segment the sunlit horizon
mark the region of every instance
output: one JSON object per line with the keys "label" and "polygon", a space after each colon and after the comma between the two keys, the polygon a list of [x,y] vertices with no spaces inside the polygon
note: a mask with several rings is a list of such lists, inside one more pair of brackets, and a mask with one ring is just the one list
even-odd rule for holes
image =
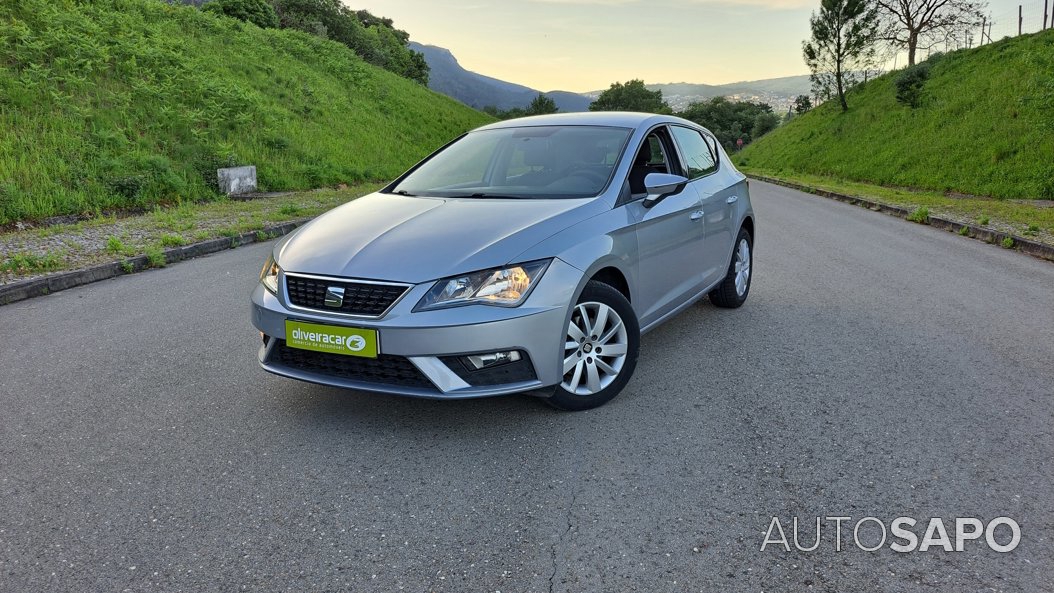
{"label": "sunlit horizon", "polygon": [[[801,56],[801,43],[809,34],[809,16],[819,5],[819,0],[454,0],[439,2],[414,0],[342,0],[350,7],[393,19],[396,27],[408,32],[412,41],[449,49],[465,69],[543,91],[561,90],[584,93],[608,88],[614,82],[641,79],[649,84],[672,83],[722,84],[809,74]],[[994,40],[1016,32],[1018,3],[1011,0],[989,1],[989,12],[998,16]],[[1027,29],[1037,30],[1042,19],[1042,0],[1032,0],[1026,6]]]}

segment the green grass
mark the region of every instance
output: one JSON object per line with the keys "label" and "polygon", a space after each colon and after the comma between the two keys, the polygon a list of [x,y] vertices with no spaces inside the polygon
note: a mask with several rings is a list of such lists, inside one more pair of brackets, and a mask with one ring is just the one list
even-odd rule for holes
{"label": "green grass", "polygon": [[780,177],[790,174],[806,174],[892,187],[900,186],[999,198],[1054,199],[1054,81],[1054,30],[1001,41],[983,47],[951,53],[933,61],[930,77],[923,88],[921,106],[914,110],[895,101],[894,72],[855,88],[848,96],[850,110],[843,114],[835,101],[828,102],[757,140],[733,158],[748,171],[765,171]]}
{"label": "green grass", "polygon": [[1011,200],[951,197],[937,191],[885,187],[861,182],[814,175],[747,169],[752,173],[765,176],[776,177],[808,187],[911,209],[915,214],[922,214],[923,208],[927,219],[932,216],[942,216],[966,222],[975,222],[981,226],[988,226],[994,221],[1011,228],[1016,232],[1024,233],[1034,227],[1054,236],[1054,207],[1043,207]]}
{"label": "green grass", "polygon": [[929,224],[929,211],[927,207],[920,207],[917,208],[907,216],[907,220],[921,224]]}
{"label": "green grass", "polygon": [[128,248],[122,240],[115,236],[110,236],[107,240],[106,248],[110,252],[117,255],[124,254],[128,251]]}
{"label": "green grass", "polygon": [[[262,190],[300,189],[390,179],[460,132],[489,121],[489,117],[411,81],[365,63],[340,43],[289,30],[266,29],[156,0],[23,0],[0,3],[0,138],[0,224],[57,215],[170,205],[188,201],[216,199],[215,170],[218,166],[255,164]],[[182,232],[177,220],[165,222],[173,232]]]}
{"label": "green grass", "polygon": [[61,268],[63,263],[61,258],[58,254],[50,253],[42,255],[37,255],[30,253],[20,253],[6,256],[4,260],[0,262],[0,272],[12,272],[18,274],[26,274],[55,271]]}
{"label": "green grass", "polygon": [[286,204],[281,207],[279,213],[285,216],[299,216],[302,211],[300,207],[294,204]]}
{"label": "green grass", "polygon": [[164,254],[161,248],[157,246],[151,246],[146,248],[145,255],[147,258],[149,266],[153,268],[160,268],[165,266],[167,262]]}
{"label": "green grass", "polygon": [[182,236],[174,234],[165,234],[160,237],[159,242],[163,247],[179,247],[185,245],[187,242]]}

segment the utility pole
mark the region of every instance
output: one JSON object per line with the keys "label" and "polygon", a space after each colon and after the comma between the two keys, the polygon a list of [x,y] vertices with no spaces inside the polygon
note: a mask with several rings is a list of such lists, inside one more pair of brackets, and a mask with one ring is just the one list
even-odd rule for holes
{"label": "utility pole", "polygon": [[985,16],[982,16],[981,31],[981,35],[979,45],[983,45],[985,36],[986,18]]}
{"label": "utility pole", "polygon": [[[1043,30],[1047,30],[1048,6],[1049,0],[1044,0],[1044,5],[1043,26]],[[1054,22],[1051,23],[1054,25]],[[1054,21],[1054,19],[1051,20]]]}
{"label": "utility pole", "polygon": [[1023,16],[1022,11],[1022,5],[1019,5],[1019,29],[1018,36],[1022,35]]}

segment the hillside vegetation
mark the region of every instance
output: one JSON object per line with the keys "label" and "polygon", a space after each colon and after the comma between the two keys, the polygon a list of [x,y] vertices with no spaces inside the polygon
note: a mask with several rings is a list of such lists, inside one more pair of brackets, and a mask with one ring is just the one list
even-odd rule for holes
{"label": "hillside vegetation", "polygon": [[215,170],[218,166],[256,164],[263,189],[278,190],[391,178],[455,135],[490,120],[487,116],[401,77],[367,64],[344,45],[300,32],[259,28],[236,20],[154,0],[23,0],[0,3],[0,206],[0,224],[17,220],[215,197]]}
{"label": "hillside vegetation", "polygon": [[892,186],[902,186],[999,198],[1054,199],[1054,29],[1043,33],[1010,39],[929,59],[929,79],[924,83],[917,109],[897,102],[894,81],[900,73],[894,72],[854,88],[849,95],[849,111],[841,114],[836,100],[823,104],[754,142],[735,158],[746,170],[777,175],[800,173]]}

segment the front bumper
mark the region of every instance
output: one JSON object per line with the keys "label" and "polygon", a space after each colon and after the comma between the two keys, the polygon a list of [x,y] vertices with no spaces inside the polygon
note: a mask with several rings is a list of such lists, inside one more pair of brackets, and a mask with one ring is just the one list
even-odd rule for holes
{"label": "front bumper", "polygon": [[[460,399],[544,390],[562,381],[561,364],[569,305],[582,278],[581,271],[557,259],[553,261],[524,304],[515,308],[481,305],[473,305],[413,313],[413,308],[431,287],[432,282],[416,285],[380,319],[361,319],[290,307],[283,273],[279,275],[279,295],[274,295],[258,284],[252,295],[252,322],[267,338],[258,355],[261,367],[274,374],[310,382],[352,389],[440,399]],[[369,362],[336,355],[339,359],[319,360],[284,346],[286,319],[338,326],[375,329],[378,333],[379,359]],[[494,376],[479,384],[469,384],[462,369],[455,368],[451,357],[478,353],[520,350],[533,373],[510,373],[510,382],[495,383]],[[416,380],[415,373],[426,380]]]}

